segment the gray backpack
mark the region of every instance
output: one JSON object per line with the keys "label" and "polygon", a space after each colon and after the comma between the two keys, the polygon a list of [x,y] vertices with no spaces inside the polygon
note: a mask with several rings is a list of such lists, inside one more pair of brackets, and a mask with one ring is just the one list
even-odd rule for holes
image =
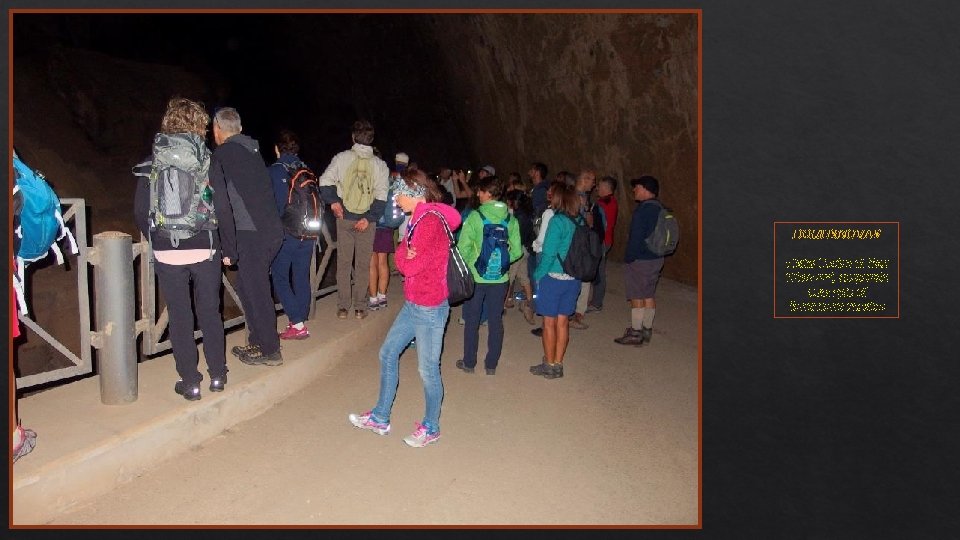
{"label": "gray backpack", "polygon": [[655,199],[649,199],[643,203],[653,203],[660,207],[657,223],[655,229],[645,240],[647,248],[654,254],[662,257],[673,253],[676,249],[680,236],[678,223],[672,211],[663,206],[659,200]]}
{"label": "gray backpack", "polygon": [[168,238],[174,247],[178,246],[180,240],[191,238],[202,231],[208,231],[212,248],[212,230],[216,229],[217,223],[212,200],[213,194],[208,175],[211,158],[211,154],[201,136],[187,133],[169,134],[158,133],[153,142],[153,160],[139,165],[134,170],[150,164],[150,234]]}

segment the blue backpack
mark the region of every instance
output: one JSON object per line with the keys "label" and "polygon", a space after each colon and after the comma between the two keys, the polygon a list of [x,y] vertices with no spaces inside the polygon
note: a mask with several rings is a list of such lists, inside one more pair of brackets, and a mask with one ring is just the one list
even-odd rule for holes
{"label": "blue backpack", "polygon": [[508,226],[510,218],[509,213],[506,219],[499,223],[493,223],[478,209],[476,209],[483,221],[483,234],[480,248],[480,254],[475,264],[479,277],[485,280],[497,280],[507,273],[510,264]]}
{"label": "blue backpack", "polygon": [[44,259],[52,250],[59,265],[64,263],[63,255],[56,242],[66,237],[70,243],[72,255],[79,252],[73,236],[64,223],[59,199],[41,172],[30,167],[19,158],[18,154],[14,150],[14,162],[15,184],[13,190],[14,197],[20,201],[19,210],[15,216],[14,242],[16,250],[17,269],[14,278],[14,285],[21,308],[21,312],[28,313],[24,298],[24,271],[27,264]]}

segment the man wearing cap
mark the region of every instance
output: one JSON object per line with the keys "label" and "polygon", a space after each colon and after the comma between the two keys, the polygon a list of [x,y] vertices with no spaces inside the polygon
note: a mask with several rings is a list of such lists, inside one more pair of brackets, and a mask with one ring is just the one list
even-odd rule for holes
{"label": "man wearing cap", "polygon": [[496,176],[496,172],[493,166],[488,164],[482,167],[478,172],[478,177],[481,179],[485,178],[489,176]]}
{"label": "man wearing cap", "polygon": [[655,229],[658,219],[660,207],[655,204],[645,204],[645,202],[656,199],[659,193],[659,181],[652,176],[645,175],[630,181],[634,198],[639,203],[633,211],[625,255],[625,281],[626,295],[631,304],[631,326],[627,327],[623,336],[614,339],[615,343],[638,346],[650,341],[655,311],[655,292],[664,261],[663,257],[652,253],[647,247],[645,241]]}
{"label": "man wearing cap", "polygon": [[374,137],[374,128],[368,120],[357,120],[352,127],[352,148],[335,155],[319,179],[321,198],[330,205],[336,218],[337,230],[337,254],[338,318],[346,319],[351,308],[355,309],[355,317],[362,320],[367,314],[368,300],[366,296],[368,285],[362,282],[364,278],[369,279],[369,268],[375,232],[375,224],[385,208],[388,189],[389,169],[385,162],[374,154],[372,144]]}

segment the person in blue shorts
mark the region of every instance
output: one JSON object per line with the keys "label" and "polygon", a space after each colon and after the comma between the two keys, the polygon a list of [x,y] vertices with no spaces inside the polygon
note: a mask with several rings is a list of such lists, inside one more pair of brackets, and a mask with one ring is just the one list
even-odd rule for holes
{"label": "person in blue shorts", "polygon": [[566,256],[571,244],[575,227],[574,220],[579,219],[579,199],[573,186],[555,183],[552,187],[552,197],[550,204],[555,210],[555,214],[548,223],[540,258],[533,278],[539,283],[536,304],[537,313],[543,316],[542,340],[544,353],[543,362],[530,367],[530,373],[549,379],[563,378],[563,361],[569,338],[569,318],[575,312],[581,281],[563,272],[561,260]]}

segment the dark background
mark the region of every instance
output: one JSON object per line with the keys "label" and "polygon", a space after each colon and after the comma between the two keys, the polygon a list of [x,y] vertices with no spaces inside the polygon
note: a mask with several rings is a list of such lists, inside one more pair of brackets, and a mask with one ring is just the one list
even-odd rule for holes
{"label": "dark background", "polygon": [[[603,535],[727,538],[956,538],[960,529],[957,482],[958,382],[956,339],[957,199],[960,39],[960,12],[949,2],[911,3],[888,1],[869,2],[808,1],[787,7],[759,1],[691,3],[680,7],[703,7],[702,347],[703,387],[703,531],[603,531]],[[774,221],[899,221],[901,225],[901,317],[897,319],[772,319],[772,225]],[[666,2],[655,5],[630,3],[630,7],[666,7]]]}

